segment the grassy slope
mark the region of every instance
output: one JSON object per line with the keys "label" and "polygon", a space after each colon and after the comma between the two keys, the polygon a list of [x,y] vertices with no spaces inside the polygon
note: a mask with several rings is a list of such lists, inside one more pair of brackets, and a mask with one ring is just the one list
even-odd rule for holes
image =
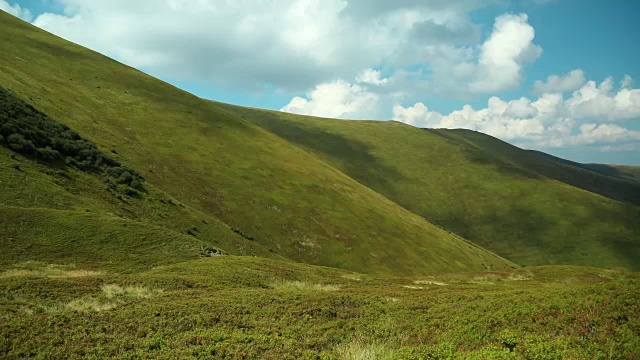
{"label": "grassy slope", "polygon": [[619,170],[620,172],[619,176],[623,178],[624,178],[638,182],[640,182],[640,166],[635,166],[617,165],[613,165],[611,166]]}
{"label": "grassy slope", "polygon": [[[198,258],[200,254],[200,246],[222,249],[233,254],[272,257],[278,256],[232,232],[227,226],[211,216],[191,210],[150,185],[145,199],[126,198],[119,200],[104,190],[105,185],[97,177],[69,169],[66,176],[59,176],[56,171],[15,154],[5,148],[0,147],[0,186],[11,191],[0,191],[0,242],[5,250],[0,253],[0,267],[5,267],[16,262],[29,260],[48,261],[59,258],[85,266],[103,264],[121,271],[141,270],[150,266]],[[171,255],[171,249],[175,250],[175,254]]]}
{"label": "grassy slope", "polygon": [[96,53],[60,39],[0,12],[0,84],[54,119],[66,124],[107,151],[116,150],[124,164],[142,173],[150,183],[196,212],[216,217],[277,254],[296,260],[382,274],[415,274],[431,272],[474,270],[509,267],[510,263],[438,228],[350,178],[314,156],[256,126],[222,110],[210,103]]}
{"label": "grassy slope", "polygon": [[29,357],[54,358],[145,358],[164,359],[187,358],[247,359],[592,359],[600,358],[636,359],[640,345],[640,304],[636,295],[640,289],[639,274],[578,267],[546,267],[512,271],[417,278],[372,278],[337,270],[253,257],[225,257],[186,262],[131,275],[85,273],[82,268],[32,263],[21,264],[10,271],[0,272],[0,357],[8,359]]}
{"label": "grassy slope", "polygon": [[640,183],[624,177],[624,173],[614,166],[597,164],[582,164],[562,159],[541,152],[524,150],[485,134],[469,130],[453,130],[427,129],[427,131],[437,134],[457,142],[469,144],[494,157],[506,162],[539,174],[612,199],[640,205]]}
{"label": "grassy slope", "polygon": [[457,233],[511,260],[524,265],[569,264],[609,267],[621,266],[640,270],[640,208],[609,199],[548,178],[500,159],[473,146],[448,139],[426,131],[395,122],[347,121],[313,118],[262,110],[238,107],[217,103],[221,107],[257,124],[274,133],[311,151],[355,179],[429,220]]}

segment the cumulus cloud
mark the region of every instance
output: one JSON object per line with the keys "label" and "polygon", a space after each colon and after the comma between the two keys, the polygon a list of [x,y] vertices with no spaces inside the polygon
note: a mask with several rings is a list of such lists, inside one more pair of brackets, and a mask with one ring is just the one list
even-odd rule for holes
{"label": "cumulus cloud", "polygon": [[281,111],[299,114],[326,117],[346,119],[375,119],[379,111],[379,96],[358,85],[341,80],[333,82],[321,84],[307,94],[307,99],[300,97],[294,97]]}
{"label": "cumulus cloud", "polygon": [[629,88],[633,85],[633,80],[630,75],[625,75],[623,79],[622,79],[620,83],[620,87],[624,89]]}
{"label": "cumulus cloud", "polygon": [[527,14],[505,14],[496,18],[492,34],[482,46],[476,73],[476,78],[470,85],[470,91],[484,93],[500,91],[518,86],[522,79],[523,67],[525,63],[535,61],[542,53],[542,48],[534,44],[535,30],[528,22]]}
{"label": "cumulus cloud", "polygon": [[[489,99],[486,108],[476,110],[470,104],[446,115],[430,110],[421,102],[409,107],[397,105],[393,109],[393,119],[412,125],[420,127],[451,128],[462,128],[480,131],[504,139],[541,147],[561,147],[587,145],[609,146],[604,151],[619,151],[638,147],[640,140],[640,131],[628,129],[614,122],[640,119],[640,90],[623,87],[614,90],[614,82],[612,78],[608,78],[598,85],[593,81],[588,81],[566,99],[561,92],[553,93],[544,93],[534,101],[524,97],[516,100],[506,101],[494,96]],[[631,83],[632,79],[628,78],[622,82]]]}
{"label": "cumulus cloud", "polygon": [[[390,77],[383,78],[380,71],[369,67],[355,75],[355,87],[343,80],[319,83],[310,94],[318,94],[322,89],[341,88],[330,102],[312,98],[296,97],[280,110],[319,116],[327,116],[331,113],[340,113],[340,117],[378,119],[384,116],[384,111],[374,112],[391,104],[378,104],[377,108],[370,105],[380,99],[384,102],[400,99],[414,98],[418,93],[428,93],[434,89],[450,93],[464,94],[500,91],[512,88],[521,82],[523,66],[526,62],[535,60],[541,54],[541,49],[533,43],[534,31],[524,14],[515,15],[505,14],[496,18],[494,29],[482,46],[476,49],[469,47],[456,47],[448,45],[427,46],[421,49],[413,49],[426,59],[431,77],[426,77],[422,69],[410,71],[399,67]],[[534,118],[538,112],[527,99],[523,98],[509,104],[503,111],[512,118]],[[394,116],[400,116],[409,123],[419,123],[421,107],[417,104],[418,108],[414,108],[404,111],[397,107],[393,108]],[[352,97],[362,97],[367,93],[367,106],[354,107]],[[331,111],[329,105],[336,109],[349,108],[348,116],[341,110]],[[340,96],[345,93],[354,94],[353,96]],[[341,98],[345,103],[337,103]],[[379,89],[384,84],[384,90]],[[342,91],[347,88],[352,90]]]}
{"label": "cumulus cloud", "polygon": [[[452,4],[438,0],[426,1],[410,0],[398,2],[347,0],[289,0],[277,1],[247,0],[227,1],[205,0],[192,1],[178,0],[58,0],[65,8],[64,14],[42,14],[33,23],[56,34],[114,57],[135,67],[139,67],[159,76],[206,79],[242,88],[274,87],[294,92],[303,91],[329,79],[352,79],[361,69],[374,69],[384,63],[426,65],[429,59],[419,59],[413,51],[416,46],[423,48],[444,40],[443,33],[447,32],[451,39],[447,44],[460,43],[463,38],[473,39],[479,28],[467,14],[478,6],[477,1],[463,1]],[[370,80],[384,82],[383,78]]]}
{"label": "cumulus cloud", "polygon": [[[456,46],[452,43],[434,44],[410,49],[410,54],[424,60],[424,69],[409,71],[403,68],[391,77],[389,81],[400,83],[406,88],[411,88],[417,91],[457,98],[466,98],[484,94],[490,94],[516,88],[523,82],[525,66],[536,60],[542,53],[542,48],[534,43],[535,30],[528,22],[527,14],[504,14],[497,17],[491,32],[484,42],[467,46]],[[403,58],[410,58],[410,55],[398,54]]]}
{"label": "cumulus cloud", "polygon": [[[640,117],[640,89],[621,88],[618,92],[613,92],[614,84],[613,78],[608,78],[598,85],[593,81],[589,81],[582,87],[574,92],[572,96],[566,103],[568,111],[576,118],[605,118],[611,121],[628,119]],[[626,80],[631,83],[631,77]]]}
{"label": "cumulus cloud", "polygon": [[[228,1],[206,0],[189,1],[181,0],[57,0],[64,8],[64,14],[42,14],[35,19],[34,24],[48,31],[108,55],[157,76],[182,80],[195,79],[252,91],[275,88],[286,93],[296,94],[336,79],[358,79],[353,81],[369,85],[388,85],[396,73],[406,74],[409,69],[421,69],[421,77],[400,79],[387,91],[395,93],[400,85],[408,93],[428,92],[444,93],[458,97],[510,89],[521,84],[524,65],[540,56],[541,48],[533,43],[535,33],[525,14],[507,14],[497,17],[492,32],[483,43],[481,26],[472,20],[470,13],[483,5],[476,0],[451,1],[431,0],[376,1],[353,0],[286,0],[278,1],[246,0]],[[384,78],[376,72],[383,67],[390,77]]]}
{"label": "cumulus cloud", "polygon": [[442,117],[441,113],[429,111],[428,107],[421,102],[419,102],[414,105],[406,108],[399,105],[395,105],[392,110],[393,114],[393,119],[414,126],[419,126],[423,123],[438,123]]}
{"label": "cumulus cloud", "polygon": [[12,5],[5,0],[0,0],[0,10],[4,11],[12,15],[20,18],[26,21],[31,21],[32,17],[31,12],[27,9],[21,7],[18,3]]}
{"label": "cumulus cloud", "polygon": [[539,95],[546,93],[557,93],[576,90],[582,86],[586,82],[584,72],[580,69],[575,69],[564,76],[552,75],[548,77],[546,81],[535,81],[533,90],[534,94]]}
{"label": "cumulus cloud", "polygon": [[[626,142],[640,141],[640,131],[630,130],[614,124],[599,124],[587,123],[580,126],[577,134],[559,138],[555,138],[539,141],[538,144],[542,146],[557,147],[561,147],[582,145],[603,144],[618,144]],[[622,145],[614,145],[609,147],[610,151],[614,149],[620,149]],[[635,144],[624,144],[628,148]]]}
{"label": "cumulus cloud", "polygon": [[390,80],[386,78],[382,78],[381,72],[377,70],[371,69],[365,69],[358,74],[356,78],[356,82],[361,83],[376,85],[385,85]]}

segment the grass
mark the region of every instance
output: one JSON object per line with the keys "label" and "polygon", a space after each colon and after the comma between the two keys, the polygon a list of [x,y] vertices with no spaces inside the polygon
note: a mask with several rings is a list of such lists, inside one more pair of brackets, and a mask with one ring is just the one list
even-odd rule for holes
{"label": "grass", "polygon": [[116,284],[107,284],[100,287],[104,293],[106,297],[110,299],[113,298],[131,297],[134,298],[148,298],[160,294],[163,290],[149,289],[140,285],[134,286],[130,286],[122,287]]}
{"label": "grass", "polygon": [[625,176],[625,172],[615,166],[596,164],[582,164],[562,159],[537,151],[530,151],[521,149],[495,138],[479,132],[460,129],[455,130],[433,129],[428,129],[428,131],[451,140],[461,145],[470,145],[474,150],[489,155],[506,163],[546,177],[560,181],[585,190],[616,200],[640,205],[640,183],[630,178]]}
{"label": "grass", "polygon": [[480,133],[443,130],[427,131],[396,122],[364,121],[350,121],[316,118],[216,103],[220,107],[258,125],[314,154],[356,180],[428,220],[508,259],[522,265],[567,264],[607,267],[619,266],[640,270],[640,208],[630,203],[625,203],[583,190],[571,184],[587,187],[597,185],[603,194],[611,189],[613,198],[625,198],[632,202],[640,193],[640,184],[578,167],[527,152]]}
{"label": "grass", "polygon": [[631,180],[638,182],[640,182],[640,166],[632,166],[618,165],[614,165],[614,167],[620,171],[619,176],[626,179]]}
{"label": "grass", "polygon": [[272,288],[280,290],[289,291],[336,291],[340,289],[340,287],[336,285],[326,284],[314,284],[306,282],[298,281],[276,281],[271,284]]}
{"label": "grass", "polygon": [[0,148],[0,358],[174,359],[179,358],[260,359],[573,359],[637,359],[640,347],[640,274],[623,270],[568,266],[521,267],[450,232],[454,231],[523,264],[571,263],[638,268],[638,209],[553,180],[434,134],[395,123],[330,121],[227,106],[200,99],[96,53],[59,39],[0,11],[0,84],[34,107],[97,144],[99,149],[145,177],[145,193],[138,197],[112,195],[97,175],[70,168],[64,173]]}
{"label": "grass", "polygon": [[[2,170],[18,190],[0,194],[1,204],[22,207],[87,211],[111,215],[197,237],[200,241],[234,255],[254,255],[275,257],[378,274],[401,275],[507,268],[515,265],[435,226],[346,175],[312,154],[215,105],[89,50],[65,41],[3,13],[0,18],[0,85],[54,120],[65,124],[121,163],[143,175],[149,192],[142,200],[126,198],[121,202],[104,197],[104,185],[71,170],[68,181],[35,169],[22,172],[10,166],[27,163],[26,159],[4,159]],[[55,198],[47,198],[51,187]]]}
{"label": "grass", "polygon": [[351,360],[387,360],[392,359],[393,354],[393,350],[387,345],[379,343],[367,343],[362,340],[355,340],[349,343],[341,343],[336,346],[335,351],[338,359]]}
{"label": "grass", "polygon": [[0,273],[0,278],[21,276],[36,277],[61,278],[70,278],[94,276],[102,274],[99,272],[87,270],[75,269],[75,265],[58,265],[54,264],[42,265],[40,262],[29,261],[22,264],[18,264],[15,269],[10,269]]}
{"label": "grass", "polygon": [[[582,359],[586,358],[635,359],[640,349],[640,303],[636,295],[640,289],[640,276],[634,272],[577,267],[534,267],[514,271],[468,274],[437,275],[427,279],[411,277],[389,278],[364,277],[359,282],[348,279],[345,271],[278,260],[250,257],[218,257],[185,262],[134,274],[118,274],[105,271],[96,276],[69,278],[28,277],[0,277],[0,357],[10,359],[23,357],[146,358],[297,359],[420,359],[441,358],[464,359]],[[423,289],[405,288],[426,280],[449,284],[445,286],[422,284]],[[316,284],[335,284],[333,291],[318,290]],[[527,281],[513,280],[514,276],[527,276]],[[273,287],[274,283],[287,284],[283,287]],[[491,283],[477,279],[490,277]]]}

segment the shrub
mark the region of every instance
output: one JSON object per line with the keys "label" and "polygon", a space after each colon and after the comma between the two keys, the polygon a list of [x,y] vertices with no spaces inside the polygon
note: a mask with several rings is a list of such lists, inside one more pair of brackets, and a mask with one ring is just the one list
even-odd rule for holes
{"label": "shrub", "polygon": [[127,195],[138,197],[145,191],[143,177],[133,170],[121,165],[118,161],[113,159],[101,152],[95,144],[85,139],[65,125],[55,121],[23,101],[10,91],[0,87],[0,144],[16,152],[48,165],[60,167],[73,167],[83,171],[93,172],[105,176],[111,190],[118,190],[118,185],[126,185],[122,192]]}

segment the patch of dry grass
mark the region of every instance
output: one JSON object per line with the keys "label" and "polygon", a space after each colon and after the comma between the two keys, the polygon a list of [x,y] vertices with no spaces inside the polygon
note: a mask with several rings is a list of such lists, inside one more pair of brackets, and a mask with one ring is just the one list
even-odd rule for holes
{"label": "patch of dry grass", "polygon": [[34,262],[27,262],[18,266],[19,268],[8,270],[0,273],[0,278],[17,277],[23,276],[26,277],[36,277],[59,278],[70,278],[85,277],[101,275],[101,272],[86,270],[75,269],[74,265],[45,264]]}
{"label": "patch of dry grass", "polygon": [[122,287],[116,284],[109,284],[101,286],[101,289],[107,298],[111,299],[112,298],[126,297],[135,298],[148,298],[162,293],[162,290],[154,289],[150,289],[139,285],[133,286]]}
{"label": "patch of dry grass", "polygon": [[411,289],[416,290],[420,290],[425,288],[421,286],[407,285],[403,285],[403,288]]}
{"label": "patch of dry grass", "polygon": [[339,285],[325,284],[315,284],[307,282],[299,281],[284,281],[280,280],[271,283],[271,288],[280,290],[295,291],[295,290],[302,291],[336,291],[340,289]]}
{"label": "patch of dry grass", "polygon": [[375,343],[370,343],[360,340],[355,340],[350,342],[336,345],[335,352],[339,359],[348,360],[384,360],[393,358],[394,351],[388,344],[373,342]]}
{"label": "patch of dry grass", "polygon": [[342,279],[343,278],[355,281],[360,281],[362,280],[364,276],[361,274],[355,273],[352,273],[348,274],[342,275]]}
{"label": "patch of dry grass", "polygon": [[66,308],[73,311],[82,312],[94,311],[97,312],[111,310],[117,307],[119,305],[115,302],[106,302],[102,300],[90,297],[88,298],[84,298],[73,300],[66,304]]}
{"label": "patch of dry grass", "polygon": [[445,286],[449,284],[443,282],[432,280],[418,280],[414,281],[415,284],[426,285],[432,285]]}

